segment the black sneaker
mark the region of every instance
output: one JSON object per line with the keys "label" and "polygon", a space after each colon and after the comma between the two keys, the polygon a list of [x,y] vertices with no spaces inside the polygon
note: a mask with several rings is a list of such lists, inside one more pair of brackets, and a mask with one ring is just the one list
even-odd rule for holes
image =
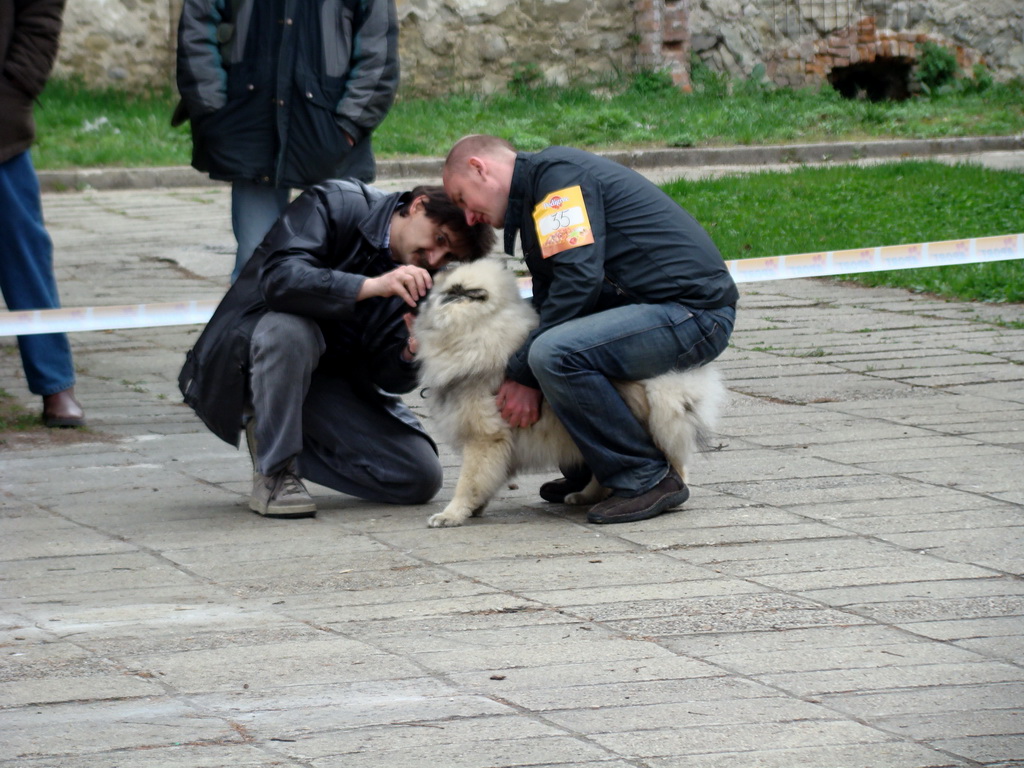
{"label": "black sneaker", "polygon": [[669,474],[652,489],[635,497],[627,497],[613,496],[595,505],[588,511],[587,521],[596,524],[608,524],[641,521],[655,517],[685,502],[689,496],[688,488],[674,469],[670,469]]}
{"label": "black sneaker", "polygon": [[579,494],[590,482],[590,473],[585,477],[560,477],[556,480],[549,480],[541,486],[541,498],[553,504],[565,504],[565,498],[570,494]]}

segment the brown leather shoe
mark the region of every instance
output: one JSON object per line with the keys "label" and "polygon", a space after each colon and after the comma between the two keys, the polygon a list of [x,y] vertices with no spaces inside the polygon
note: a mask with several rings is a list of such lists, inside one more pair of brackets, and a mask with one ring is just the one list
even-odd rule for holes
{"label": "brown leather shoe", "polygon": [[689,496],[689,490],[675,470],[671,468],[668,475],[650,490],[636,497],[625,497],[613,496],[595,505],[588,511],[587,522],[598,524],[609,524],[640,521],[655,517],[685,502]]}
{"label": "brown leather shoe", "polygon": [[72,387],[60,392],[43,397],[43,422],[45,426],[50,428],[65,427],[82,427],[86,424],[83,409],[76,399],[74,393],[74,388]]}

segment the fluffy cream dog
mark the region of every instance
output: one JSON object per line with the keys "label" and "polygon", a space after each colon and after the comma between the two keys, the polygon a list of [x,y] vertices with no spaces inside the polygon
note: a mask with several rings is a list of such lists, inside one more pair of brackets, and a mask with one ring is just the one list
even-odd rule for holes
{"label": "fluffy cream dog", "polygon": [[[494,398],[504,376],[507,361],[539,320],[533,308],[521,298],[515,277],[499,260],[489,258],[455,267],[438,275],[415,324],[421,373],[431,414],[442,436],[462,452],[462,465],[452,501],[427,521],[430,527],[457,526],[481,512],[503,483],[520,471],[544,469],[581,462],[579,450],[551,409],[542,405],[540,420],[527,429],[513,429],[502,419]],[[652,433],[653,439],[685,481],[685,464],[712,423],[725,390],[715,368],[707,366],[694,370],[670,373],[639,382],[617,383],[620,394]],[[568,504],[593,504],[608,495],[594,479],[587,488],[566,498]]]}

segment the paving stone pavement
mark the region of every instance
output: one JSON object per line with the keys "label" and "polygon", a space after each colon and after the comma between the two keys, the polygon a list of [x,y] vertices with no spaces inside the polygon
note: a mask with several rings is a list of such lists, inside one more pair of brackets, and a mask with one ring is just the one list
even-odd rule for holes
{"label": "paving stone pavement", "polygon": [[[536,492],[545,475],[520,476],[470,525],[428,530],[425,520],[451,497],[458,458],[442,445],[447,482],[435,502],[420,508],[368,504],[313,486],[320,513],[316,520],[270,521],[247,512],[248,456],[210,435],[179,400],[176,373],[199,328],[182,327],[73,334],[79,392],[92,425],[88,433],[13,437],[0,447],[0,763],[3,768],[257,768],[507,768],[519,766],[618,768],[922,768],[1024,765],[1024,307],[944,302],[931,297],[809,279],[744,285],[737,330],[721,364],[733,393],[712,448],[691,467],[693,494],[682,510],[646,522],[608,527],[587,525],[583,511],[543,503]],[[233,256],[226,190],[220,186],[46,194],[44,199],[65,307],[219,297]],[[0,387],[37,408],[25,389],[12,338],[0,340]]]}

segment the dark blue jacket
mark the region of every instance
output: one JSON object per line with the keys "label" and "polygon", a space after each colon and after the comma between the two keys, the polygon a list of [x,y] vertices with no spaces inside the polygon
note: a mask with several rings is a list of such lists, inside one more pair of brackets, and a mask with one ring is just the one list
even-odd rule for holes
{"label": "dark blue jacket", "polygon": [[[540,324],[509,362],[507,377],[536,388],[526,360],[529,347],[540,332],[569,320],[623,304],[673,302],[707,310],[737,303],[738,291],[718,249],[698,222],[658,187],[634,171],[605,158],[581,150],[555,146],[536,153],[518,153],[504,223],[506,253],[512,254],[517,231],[533,283],[533,303],[540,315]],[[585,212],[549,195],[579,187]],[[558,245],[547,244],[549,255],[544,256],[545,240],[565,235],[590,243],[558,250]],[[575,223],[582,214],[586,221]]]}
{"label": "dark blue jacket", "polygon": [[[376,176],[370,137],[392,105],[399,81],[398,26],[394,0],[185,0],[178,30],[177,82],[183,105],[192,123],[193,166],[216,179],[254,181],[278,187],[306,187],[327,178],[351,177],[370,182]],[[345,132],[356,141],[350,148]]]}

